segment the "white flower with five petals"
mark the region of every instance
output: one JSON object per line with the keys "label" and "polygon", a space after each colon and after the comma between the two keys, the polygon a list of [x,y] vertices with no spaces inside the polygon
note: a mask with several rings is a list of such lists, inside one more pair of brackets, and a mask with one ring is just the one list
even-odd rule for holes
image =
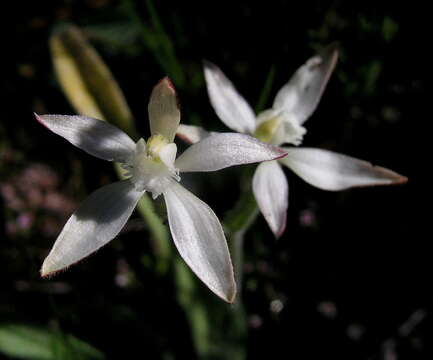
{"label": "white flower with five petals", "polygon": [[[302,126],[315,110],[337,61],[338,53],[335,47],[331,45],[321,53],[311,58],[297,70],[290,80],[277,93],[272,108],[262,112],[256,117],[252,109],[245,99],[240,95],[231,82],[217,66],[208,62],[204,63],[204,73],[210,101],[216,113],[226,126],[238,132],[252,135],[263,141],[279,146],[285,144],[300,145],[307,130]],[[280,160],[261,163],[256,169],[253,179],[253,191],[260,210],[274,234],[279,237],[285,230],[288,201],[288,183],[280,165],[286,166],[308,183],[323,190],[337,191],[353,187],[402,183],[408,179],[392,171],[381,167],[374,166],[368,162],[326,150],[311,148],[281,147],[289,154]],[[193,143],[215,133],[209,133],[200,127],[180,125],[176,134],[187,142]]]}
{"label": "white flower with five petals", "polygon": [[147,191],[155,198],[162,193],[166,204],[169,225],[174,242],[180,254],[191,269],[211,290],[223,299],[231,303],[234,299],[236,290],[232,266],[224,232],[218,219],[210,207],[179,184],[180,178],[179,173],[191,171],[213,171],[236,165],[271,160],[285,156],[285,152],[277,147],[263,143],[252,137],[235,133],[220,134],[206,139],[190,147],[176,159],[177,147],[173,142],[180,119],[180,115],[174,87],[168,78],[164,78],[153,90],[148,107],[151,135],[146,143],[142,138],[136,143],[127,135],[116,127],[104,121],[82,116],[48,115],[36,115],[37,120],[53,132],[63,137],[71,143],[92,155],[105,160],[119,162],[126,171],[127,179],[103,187],[89,196],[68,220],[43,264],[41,271],[43,277],[63,269],[81,260],[107,243],[117,235],[128,220],[141,196]]}

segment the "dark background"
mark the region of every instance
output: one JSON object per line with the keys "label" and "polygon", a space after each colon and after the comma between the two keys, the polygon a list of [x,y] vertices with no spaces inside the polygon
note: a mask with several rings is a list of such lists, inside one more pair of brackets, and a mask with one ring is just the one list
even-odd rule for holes
{"label": "dark background", "polygon": [[[321,47],[338,40],[341,51],[339,61],[318,108],[307,124],[306,146],[322,147],[370,161],[409,177],[409,182],[402,186],[358,189],[336,193],[317,190],[287,171],[290,187],[287,232],[276,241],[260,216],[246,238],[244,287],[243,294],[249,325],[247,348],[248,359],[276,358],[305,359],[431,359],[432,339],[430,260],[428,221],[430,192],[425,183],[430,163],[425,158],[427,143],[423,136],[432,117],[427,94],[427,74],[431,68],[429,12],[414,1],[405,4],[331,1],[208,2],[157,1],[153,2],[184,72],[184,82],[177,85],[184,123],[200,123],[211,130],[226,130],[209,105],[201,71],[201,61],[205,58],[219,65],[253,107],[257,102],[272,65],[276,72],[267,106],[292,73]],[[3,12],[0,141],[0,183],[2,187],[0,222],[0,323],[19,323],[40,326],[58,326],[100,349],[110,359],[133,358],[125,354],[141,354],[135,358],[196,358],[188,326],[174,294],[172,277],[158,278],[148,266],[140,266],[139,255],[148,254],[152,265],[152,256],[144,226],[137,214],[115,241],[81,264],[50,280],[39,280],[38,269],[69,214],[88,193],[116,178],[110,166],[73,148],[35,122],[31,112],[74,114],[53,74],[47,39],[57,24],[70,21],[81,27],[105,60],[123,90],[143,135],[147,135],[147,103],[153,84],[166,75],[126,9],[125,2],[107,0],[18,2]],[[195,192],[221,216],[231,208],[238,194],[237,169],[199,177],[192,184]],[[152,30],[153,18],[144,2],[136,1],[136,14]],[[55,198],[47,206],[38,192]]]}

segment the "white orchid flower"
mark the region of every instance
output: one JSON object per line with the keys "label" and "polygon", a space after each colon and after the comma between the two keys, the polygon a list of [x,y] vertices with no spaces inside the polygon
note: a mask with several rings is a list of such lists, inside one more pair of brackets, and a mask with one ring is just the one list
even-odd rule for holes
{"label": "white orchid flower", "polygon": [[[315,110],[337,61],[338,53],[335,46],[330,46],[321,53],[311,58],[297,70],[290,80],[277,93],[272,108],[262,112],[256,117],[251,107],[238,92],[230,81],[217,66],[208,62],[204,63],[204,73],[210,101],[219,118],[231,129],[238,132],[252,135],[263,141],[279,146],[285,144],[300,145],[307,130],[302,126]],[[288,154],[285,158],[275,161],[263,163],[258,166],[253,177],[253,191],[259,207],[273,233],[278,237],[284,232],[286,224],[286,214],[288,206],[288,183],[280,165],[287,166],[308,183],[321,189],[335,191],[362,186],[396,184],[406,182],[406,178],[390,170],[344,155],[325,150],[309,148],[282,147]],[[209,135],[205,130],[194,126],[180,125],[177,135],[186,141],[193,143]]]}
{"label": "white orchid flower", "polygon": [[205,139],[190,147],[176,160],[177,147],[173,142],[180,119],[180,115],[174,87],[168,78],[164,78],[153,90],[148,107],[150,123],[151,136],[146,143],[142,138],[136,143],[122,131],[106,122],[83,116],[49,115],[36,115],[37,120],[49,129],[90,154],[102,159],[121,163],[129,178],[103,187],[89,196],[67,222],[42,266],[41,272],[42,276],[50,275],[79,261],[109,242],[118,234],[128,220],[141,196],[147,191],[152,193],[153,199],[162,194],[165,200],[168,216],[169,225],[174,242],[181,256],[197,276],[215,293],[227,302],[233,302],[236,290],[232,266],[225,236],[220,222],[210,207],[179,184],[180,179],[179,172],[198,171],[213,171],[236,165],[275,159],[287,155],[283,150],[271,145],[263,143],[252,137],[235,133],[220,134]]}

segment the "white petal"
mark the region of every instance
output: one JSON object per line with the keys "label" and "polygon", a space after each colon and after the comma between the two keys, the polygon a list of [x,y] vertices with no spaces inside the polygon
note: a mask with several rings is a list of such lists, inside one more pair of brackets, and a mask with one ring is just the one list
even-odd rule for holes
{"label": "white petal", "polygon": [[309,118],[316,108],[322,95],[328,81],[335,66],[338,56],[338,52],[335,45],[330,45],[319,54],[311,58],[297,70],[288,83],[280,89],[274,101],[273,108],[277,110],[282,110],[294,117],[301,125]]}
{"label": "white petal", "polygon": [[277,161],[262,162],[256,169],[253,179],[253,191],[259,207],[269,226],[277,238],[284,232],[286,225],[286,219],[288,204],[288,185],[286,177],[283,171]]}
{"label": "white petal", "polygon": [[226,240],[220,222],[210,207],[176,182],[172,181],[172,185],[165,190],[164,194],[171,233],[175,244],[181,256],[197,276],[216,294],[229,303],[233,302],[236,292],[236,286],[231,262]]}
{"label": "white petal", "polygon": [[207,131],[201,127],[197,126],[180,124],[177,130],[176,135],[184,141],[191,144],[195,143],[200,141],[211,134],[211,133]]}
{"label": "white petal", "polygon": [[94,156],[105,160],[112,161],[124,162],[128,161],[135,151],[135,144],[131,138],[125,133],[116,127],[104,121],[88,117],[82,116],[52,115],[39,115],[35,114],[37,120],[43,125],[55,133],[61,136],[74,145]]}
{"label": "white petal", "polygon": [[174,163],[176,158],[177,148],[176,144],[172,143],[165,145],[159,152],[159,156],[161,160],[170,170],[174,170]]}
{"label": "white petal", "polygon": [[347,189],[353,187],[394,184],[407,182],[406,178],[390,170],[381,167],[375,166],[368,162],[340,154],[325,150],[310,148],[284,148],[288,153],[287,157],[279,160],[292,170],[305,181],[312,185],[324,190],[334,191]]}
{"label": "white petal", "polygon": [[135,154],[136,158],[138,156],[142,157],[147,155],[146,154],[147,145],[144,139],[142,138],[141,138],[137,141],[136,145]]}
{"label": "white petal", "polygon": [[176,167],[182,172],[203,172],[214,171],[236,165],[252,163],[277,159],[285,156],[286,152],[275,146],[261,142],[255,138],[248,135],[233,133],[222,133],[210,136],[191,146],[179,156],[176,162]]}
{"label": "white petal", "polygon": [[231,129],[241,133],[247,133],[252,134],[255,129],[255,115],[249,104],[246,101],[237,91],[231,82],[217,66],[207,61],[204,64],[204,73],[210,101],[215,111],[224,124]]}
{"label": "white petal", "polygon": [[92,253],[110,241],[118,234],[125,224],[132,213],[143,192],[136,191],[133,184],[128,180],[124,180],[103,187],[94,192],[84,201],[67,222],[57,239],[51,251],[43,264],[41,271],[42,276],[46,276],[63,269],[79,261]]}
{"label": "white petal", "polygon": [[151,134],[154,135],[159,134],[164,136],[169,142],[173,142],[177,128],[180,122],[180,112],[175,89],[172,83],[168,77],[165,77],[155,86],[152,92],[148,107]]}

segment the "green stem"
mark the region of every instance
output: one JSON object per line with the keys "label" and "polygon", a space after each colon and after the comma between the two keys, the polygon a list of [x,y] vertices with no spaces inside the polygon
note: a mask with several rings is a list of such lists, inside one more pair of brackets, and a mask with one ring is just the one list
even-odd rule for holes
{"label": "green stem", "polygon": [[166,273],[169,267],[170,260],[172,253],[172,249],[170,245],[170,237],[166,226],[162,222],[156,212],[152,201],[147,194],[144,194],[139,201],[137,205],[137,209],[145,220],[152,238],[154,241],[155,253],[157,260],[157,272],[161,274]]}
{"label": "green stem", "polygon": [[[241,180],[242,193],[234,208],[225,215],[225,230],[227,237],[234,268],[235,277],[238,288],[236,301],[231,307],[221,303],[209,304],[204,308],[202,303],[196,304],[192,301],[185,307],[189,309],[188,314],[194,341],[201,359],[210,359],[214,358],[236,360],[242,360],[246,358],[246,350],[245,346],[247,334],[247,322],[245,310],[242,301],[243,250],[244,238],[247,231],[254,222],[258,213],[258,209],[251,188],[252,167],[247,167]],[[197,300],[197,297],[190,297],[189,300]],[[207,331],[198,331],[200,328]],[[208,325],[203,327],[203,323]],[[214,325],[209,327],[209,323]]]}
{"label": "green stem", "polygon": [[146,6],[149,13],[151,17],[152,24],[156,31],[159,36],[158,36],[165,53],[165,57],[166,57],[170,65],[168,70],[170,70],[172,76],[174,76],[173,79],[178,87],[183,87],[185,80],[184,72],[177,57],[175,53],[174,46],[172,41],[165,30],[158,14],[152,0],[146,0]]}
{"label": "green stem", "polygon": [[255,109],[257,113],[263,110],[269,98],[270,93],[275,76],[276,71],[276,67],[275,64],[272,64],[267,76],[265,83],[257,104],[256,109]]}
{"label": "green stem", "polygon": [[[237,285],[237,299],[231,310],[223,335],[225,340],[217,345],[230,346],[230,359],[240,360],[245,359],[246,355],[245,343],[247,335],[247,322],[245,310],[242,301],[243,263],[243,248],[245,235],[256,219],[259,211],[252,189],[252,179],[255,168],[251,167],[246,167],[241,178],[241,195],[234,208],[227,213],[224,220],[225,228],[227,235],[229,247],[233,263],[235,278]],[[269,72],[262,92],[256,108],[257,112],[262,111],[269,97],[275,75],[276,69],[274,65],[272,65]]]}
{"label": "green stem", "polygon": [[161,67],[180,89],[185,84],[185,77],[182,69],[175,55],[173,44],[170,38],[165,31],[160,20],[156,10],[151,1],[146,1],[146,5],[151,17],[154,29],[151,30],[144,22],[137,13],[135,5],[132,0],[123,0],[123,3],[132,22],[134,22],[137,27],[140,31],[141,36],[145,45],[155,58]]}
{"label": "green stem", "polygon": [[233,209],[226,216],[225,230],[233,262],[236,281],[238,286],[237,301],[231,306],[214,297],[209,296],[208,290],[198,283],[196,278],[191,276],[191,272],[180,259],[175,259],[175,269],[178,300],[184,310],[188,320],[194,345],[200,359],[219,359],[242,360],[246,358],[246,352],[245,345],[247,333],[247,323],[245,311],[241,300],[243,257],[243,243],[245,233],[253,223],[258,213],[257,205],[251,190],[251,167],[247,167],[242,182],[243,191],[239,200]]}
{"label": "green stem", "polygon": [[[166,273],[169,267],[171,256],[171,247],[169,243],[170,239],[167,228],[163,223],[161,219],[156,212],[154,204],[149,198],[147,194],[143,194],[137,205],[137,209],[145,221],[153,241],[154,248],[157,261],[157,273]],[[117,174],[121,179],[125,179],[122,169],[118,163],[115,163],[114,166]]]}
{"label": "green stem", "polygon": [[[241,303],[243,264],[243,246],[245,234],[254,222],[258,214],[258,209],[250,184],[242,193],[234,208],[229,212],[227,214],[225,218],[225,226],[227,233],[229,247],[233,262],[235,277],[238,289],[237,299],[237,303]],[[248,177],[249,181],[251,182],[249,175]]]}

